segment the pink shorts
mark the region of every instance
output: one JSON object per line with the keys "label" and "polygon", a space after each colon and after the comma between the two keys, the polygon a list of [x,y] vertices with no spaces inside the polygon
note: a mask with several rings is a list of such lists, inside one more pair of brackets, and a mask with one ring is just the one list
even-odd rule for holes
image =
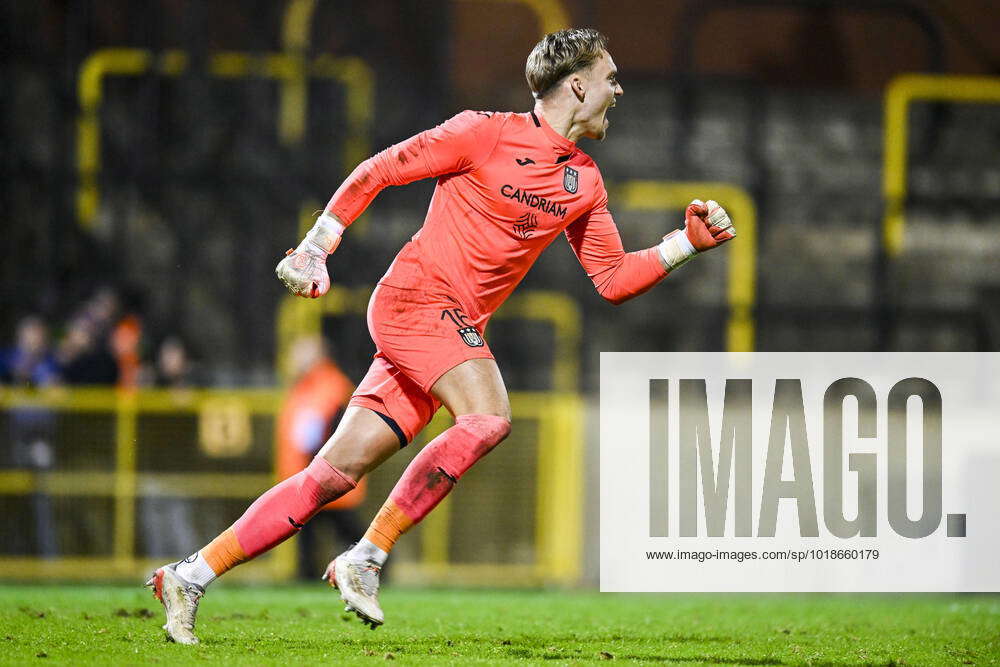
{"label": "pink shorts", "polygon": [[459,305],[447,296],[427,293],[421,290],[378,285],[369,303],[367,319],[369,330],[377,349],[372,365],[348,404],[368,408],[394,419],[409,443],[425,427],[441,404],[429,394],[431,387],[444,373],[467,360],[481,358],[493,359],[493,355],[478,329],[471,324]]}

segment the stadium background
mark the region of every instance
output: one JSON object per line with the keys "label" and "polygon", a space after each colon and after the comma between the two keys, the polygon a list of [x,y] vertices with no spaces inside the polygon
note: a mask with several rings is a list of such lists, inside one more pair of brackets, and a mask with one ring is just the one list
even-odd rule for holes
{"label": "stadium background", "polygon": [[[10,353],[27,316],[46,326],[54,360],[52,374],[23,379],[6,372],[0,399],[0,576],[27,579],[79,577],[136,579],[155,563],[185,555],[227,526],[273,478],[274,413],[289,380],[287,357],[297,335],[323,331],[345,373],[358,382],[373,352],[362,317],[367,293],[423,218],[432,182],[383,191],[329,264],[337,288],[320,303],[290,299],[273,276],[273,266],[356,162],[465,108],[527,110],[531,103],[523,78],[523,59],[543,31],[589,24],[607,33],[625,90],[605,143],[583,142],[602,168],[626,248],[647,247],[678,225],[684,202],[709,195],[729,206],[742,236],[724,252],[698,260],[643,298],[614,309],[597,297],[565,243],[554,242],[487,333],[514,398],[513,438],[466,477],[455,496],[401,543],[393,576],[398,583],[592,583],[596,575],[596,392],[600,350],[865,350],[994,351],[1000,334],[1000,52],[1000,17],[987,0],[851,2],[804,0],[681,2],[524,0],[351,1],[7,0],[0,5],[4,93],[0,161],[4,240],[0,343]],[[415,450],[413,445],[374,474],[362,515],[369,518]],[[291,546],[233,573],[254,580],[283,580],[292,575]],[[165,347],[190,358],[180,381],[162,377]]]}

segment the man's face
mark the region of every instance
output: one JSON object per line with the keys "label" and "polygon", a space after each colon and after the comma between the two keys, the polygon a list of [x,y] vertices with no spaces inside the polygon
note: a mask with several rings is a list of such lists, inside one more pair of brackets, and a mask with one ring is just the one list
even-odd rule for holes
{"label": "man's face", "polygon": [[617,68],[607,51],[602,51],[600,58],[592,64],[590,68],[584,71],[582,78],[584,84],[583,117],[586,128],[585,137],[600,140],[604,139],[609,123],[607,116],[608,109],[614,106],[616,97],[623,94],[623,90],[617,79]]}

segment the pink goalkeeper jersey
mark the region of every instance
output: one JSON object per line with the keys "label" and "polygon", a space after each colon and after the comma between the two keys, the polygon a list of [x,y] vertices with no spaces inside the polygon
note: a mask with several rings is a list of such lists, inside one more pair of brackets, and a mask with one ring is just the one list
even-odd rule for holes
{"label": "pink goalkeeper jersey", "polygon": [[401,250],[380,283],[385,285],[446,295],[457,301],[480,331],[529,270],[539,254],[563,231],[585,270],[602,296],[617,304],[649,289],[667,274],[654,247],[625,254],[617,228],[607,208],[607,193],[599,170],[593,160],[534,113],[512,113],[465,111],[436,127],[393,146],[360,164],[333,196],[326,209],[348,224],[360,215],[378,193],[387,185],[400,185],[429,177],[439,178],[423,226]]}

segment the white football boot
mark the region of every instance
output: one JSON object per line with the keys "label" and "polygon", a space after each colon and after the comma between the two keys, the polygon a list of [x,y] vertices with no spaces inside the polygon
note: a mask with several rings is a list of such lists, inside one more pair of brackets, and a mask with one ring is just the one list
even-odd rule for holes
{"label": "white football boot", "polygon": [[384,616],[377,599],[381,566],[370,560],[352,561],[347,558],[349,552],[345,552],[330,563],[324,576],[332,586],[340,590],[341,598],[346,604],[345,611],[352,611],[373,630],[384,623]]}
{"label": "white football boot", "polygon": [[163,626],[169,639],[177,643],[191,645],[200,643],[194,632],[196,616],[200,600],[204,594],[204,588],[186,581],[176,573],[176,564],[170,564],[157,569],[145,585],[152,588],[154,597],[163,604],[166,615],[166,622]]}

